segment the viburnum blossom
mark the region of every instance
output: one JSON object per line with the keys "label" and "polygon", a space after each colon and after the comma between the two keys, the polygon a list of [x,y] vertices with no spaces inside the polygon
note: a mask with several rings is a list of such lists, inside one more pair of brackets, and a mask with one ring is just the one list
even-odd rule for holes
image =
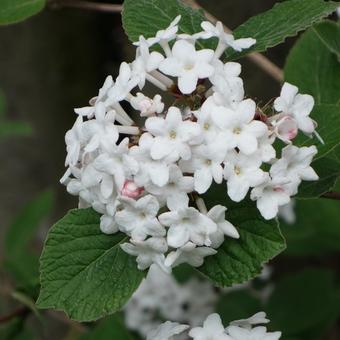
{"label": "viburnum blossom", "polygon": [[[67,154],[65,162],[66,171],[61,180],[70,194],[79,196],[79,208],[91,207],[101,214],[100,228],[105,234],[125,233],[130,239],[120,246],[124,251],[136,257],[139,269],[144,270],[156,263],[166,272],[183,262],[196,267],[202,265],[206,256],[213,256],[226,238],[239,238],[238,225],[233,225],[228,219],[228,211],[224,203],[207,208],[202,196],[210,191],[213,186],[222,186],[225,196],[238,203],[248,197],[255,202],[262,216],[267,219],[275,218],[280,208],[286,206],[296,194],[302,181],[318,180],[318,176],[310,165],[317,152],[315,146],[299,147],[292,144],[299,132],[318,136],[315,123],[310,116],[314,103],[312,96],[298,93],[297,87],[287,83],[283,85],[281,93],[272,106],[261,107],[251,98],[246,98],[241,75],[241,65],[235,62],[224,62],[218,59],[228,47],[238,51],[251,47],[256,41],[251,38],[234,39],[232,34],[225,32],[221,23],[202,22],[202,31],[191,34],[178,34],[181,16],[177,16],[169,25],[147,39],[141,35],[136,43],[136,55],[133,62],[122,62],[117,78],[107,77],[97,96],[91,99],[89,106],[74,109],[78,116],[75,123],[65,136]],[[199,47],[204,40],[218,38],[216,50]],[[146,82],[152,84],[155,91],[151,96],[143,92]],[[171,326],[159,329],[158,334],[174,332]],[[151,51],[150,47],[159,44],[161,52]],[[126,110],[133,111],[138,127]],[[262,334],[263,330],[254,328],[251,332]],[[225,337],[238,337],[226,333]],[[211,320],[217,323],[215,315]]]}

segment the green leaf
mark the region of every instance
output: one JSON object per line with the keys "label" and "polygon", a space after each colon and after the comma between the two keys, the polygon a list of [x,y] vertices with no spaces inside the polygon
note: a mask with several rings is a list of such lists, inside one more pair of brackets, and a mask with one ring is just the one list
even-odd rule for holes
{"label": "green leaf", "polygon": [[121,233],[110,235],[103,234],[99,229],[100,215],[91,209],[76,209],[71,211],[50,229],[41,258],[41,291],[37,303],[38,308],[53,308],[64,311],[70,318],[81,321],[91,321],[115,312],[124,305],[142,280],[144,273],[138,270],[135,259],[121,250],[120,244],[126,240],[126,236]]}
{"label": "green leaf", "polygon": [[31,134],[32,132],[32,128],[30,124],[25,122],[4,121],[0,121],[0,140],[8,137],[17,136],[27,136]]}
{"label": "green leaf", "polygon": [[273,8],[263,13],[253,17],[237,28],[234,32],[235,38],[242,38],[251,37],[257,40],[256,44],[249,49],[239,52],[233,51],[227,56],[231,59],[237,59],[247,54],[254,52],[262,52],[283,42],[288,37],[294,36],[299,32],[306,29],[331,13],[339,6],[336,2],[326,2],[322,0],[290,0],[275,4]]}
{"label": "green leaf", "polygon": [[39,273],[38,269],[39,265],[39,256],[31,249],[30,244],[36,235],[37,230],[40,226],[43,219],[47,217],[51,213],[54,203],[54,196],[52,190],[47,190],[39,194],[39,195],[22,209],[9,227],[5,239],[4,249],[5,253],[5,266],[15,280],[17,285],[26,291],[33,297],[36,293],[39,280]]}
{"label": "green leaf", "polygon": [[336,292],[334,282],[334,275],[330,270],[320,269],[308,269],[303,272],[286,277],[276,284],[276,288],[270,298],[266,310],[273,329],[279,329],[287,336],[292,335],[296,335],[307,330],[312,329],[315,325],[319,325],[319,330],[328,326],[330,320],[334,320],[334,313],[337,308]]}
{"label": "green leaf", "polygon": [[[246,37],[252,37],[257,39],[257,43],[252,47],[240,53],[234,51],[229,53],[229,59],[237,59],[249,53],[256,51],[264,51],[269,48],[281,43],[288,37],[296,35],[300,31],[306,29],[314,23],[319,21],[337,8],[337,4],[333,2],[325,2],[321,0],[291,0],[275,5],[273,9],[252,18],[236,29],[234,33],[237,38]],[[194,10],[177,0],[124,0],[124,9],[122,15],[124,28],[131,41],[137,41],[140,35],[147,37],[154,36],[157,31],[161,29],[166,28],[169,24],[177,15],[181,14],[182,18],[179,27],[179,32],[191,34],[201,31],[200,23],[204,20],[207,20],[202,13],[202,11]],[[211,40],[197,42],[199,47],[213,48],[216,44]]]}
{"label": "green leaf", "polygon": [[[155,35],[157,31],[166,28],[176,16],[181,15],[181,20],[179,26],[179,32],[184,33],[191,34],[202,30],[200,25],[202,21],[206,20],[201,11],[195,10],[188,6],[184,5],[181,1],[175,0],[125,0],[122,15],[123,26],[126,33],[132,42],[138,41],[140,34],[147,38]],[[202,48],[211,45],[211,41],[201,41],[197,44]]]}
{"label": "green leaf", "polygon": [[259,299],[246,290],[239,290],[222,295],[219,299],[217,306],[217,312],[221,317],[223,325],[227,325],[234,320],[245,319],[253,315],[263,309],[263,308]]}
{"label": "green leaf", "polygon": [[22,21],[37,13],[43,9],[45,5],[46,1],[44,0],[1,0],[0,9],[0,25],[5,25]]}
{"label": "green leaf", "polygon": [[[307,93],[313,96],[317,104],[327,104],[340,105],[340,99],[339,81],[340,77],[340,65],[334,53],[329,50],[316,33],[323,24],[320,24],[302,35],[290,52],[284,70],[285,76],[285,80],[299,87],[300,93]],[[327,120],[329,128],[331,124],[337,125],[332,119],[335,114],[335,108],[321,106],[321,108],[316,107],[316,112],[312,113],[312,118],[316,119],[319,125],[320,129],[325,129],[324,123]],[[324,121],[318,121],[320,118],[321,110],[327,110],[322,114],[326,115]],[[322,137],[326,138],[327,134],[323,135],[321,132]],[[338,131],[338,140],[339,138],[339,129]],[[339,110],[338,112],[338,118],[339,120]]]}
{"label": "green leaf", "polygon": [[316,200],[299,200],[295,202],[296,222],[290,226],[281,220],[281,228],[283,233],[287,240],[287,248],[284,255],[291,256],[323,256],[339,252],[340,250],[340,227],[339,202],[326,199],[320,199]]}
{"label": "green leaf", "polygon": [[327,192],[332,190],[336,182],[340,175],[340,162],[332,158],[331,157],[333,153],[340,151],[340,147],[327,156],[323,158],[315,160],[312,164],[313,168],[319,176],[319,181],[303,181],[299,188],[297,198],[318,198],[323,194]]}
{"label": "green leaf", "polygon": [[337,56],[338,61],[340,61],[340,27],[339,23],[336,23],[332,21],[326,21],[314,27],[314,30],[317,35],[329,50]]}
{"label": "green leaf", "polygon": [[126,328],[123,321],[122,321],[120,316],[115,314],[115,315],[108,317],[103,320],[92,330],[85,335],[81,336],[79,340],[113,340],[111,339],[118,340],[133,340],[133,337]]}
{"label": "green leaf", "polygon": [[[255,206],[254,202],[244,201],[238,204],[228,203],[226,199],[221,199],[218,204],[227,205],[228,209],[226,217],[238,230],[241,237],[237,239],[226,238],[224,242],[220,247],[216,255],[207,257],[203,265],[197,269],[219,286],[230,286],[245,282],[258,275],[261,271],[262,265],[277,255],[285,249],[285,242],[281,233],[275,220],[267,221],[263,219]],[[221,197],[218,193],[209,191],[213,196],[205,201],[216,205],[216,198]],[[225,189],[222,194],[226,197]]]}

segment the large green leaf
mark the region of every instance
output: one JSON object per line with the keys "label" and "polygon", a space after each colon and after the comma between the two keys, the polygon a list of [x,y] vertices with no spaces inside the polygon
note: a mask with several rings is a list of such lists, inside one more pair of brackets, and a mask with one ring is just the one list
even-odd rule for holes
{"label": "large green leaf", "polygon": [[[230,52],[229,59],[236,59],[246,54],[256,51],[263,51],[282,42],[288,37],[296,35],[299,31],[304,30],[336,9],[337,5],[333,2],[325,2],[321,0],[290,0],[276,5],[270,10],[252,18],[236,29],[234,33],[237,38],[244,37],[252,37],[257,39],[257,43],[249,49],[242,52]],[[140,35],[147,37],[154,36],[157,31],[166,27],[177,15],[182,14],[182,19],[179,26],[179,32],[191,34],[202,30],[200,24],[205,18],[201,11],[194,10],[177,0],[125,0],[123,13],[123,26],[131,41],[137,41]],[[198,45],[201,47],[210,47],[214,45],[211,41],[200,41]]]}
{"label": "large green leaf", "polygon": [[227,219],[237,227],[240,235],[239,239],[226,238],[224,242],[220,247],[216,255],[207,257],[203,265],[198,268],[201,272],[219,286],[230,286],[247,281],[256,276],[261,272],[263,264],[267,262],[285,249],[285,242],[283,237],[275,220],[267,221],[263,219],[255,206],[254,202],[244,201],[238,204],[228,203],[224,189],[224,195],[215,191],[210,191],[207,196],[206,202],[210,204],[222,204],[228,206]]}
{"label": "large green leaf", "polygon": [[0,5],[0,25],[4,25],[19,22],[26,19],[42,10],[45,6],[46,0],[1,0]]}
{"label": "large green leaf", "polygon": [[[327,104],[340,105],[340,86],[339,82],[340,76],[340,65],[334,53],[331,52],[316,33],[320,27],[324,27],[322,23],[321,26],[317,25],[307,32],[302,35],[302,36],[291,50],[286,63],[284,71],[285,75],[285,80],[299,87],[301,93],[307,93],[313,96],[317,104]],[[329,121],[335,125],[333,118],[334,113],[325,112],[325,115],[330,115]],[[319,120],[320,116],[315,112],[312,118]],[[320,128],[324,128],[324,122],[318,121]],[[338,131],[338,139],[339,137],[339,129]]]}
{"label": "large green leaf", "polygon": [[246,54],[253,52],[261,52],[266,50],[283,42],[288,37],[295,36],[298,32],[306,29],[323,18],[327,16],[339,6],[336,2],[326,2],[322,0],[289,0],[281,3],[277,3],[272,9],[253,17],[237,28],[234,32],[236,38],[251,37],[256,39],[257,43],[249,49],[240,53],[234,51],[229,54],[229,58],[236,59]]}
{"label": "large green leaf", "polygon": [[105,235],[99,230],[100,215],[91,209],[76,209],[71,211],[51,228],[41,257],[41,291],[37,303],[38,308],[53,308],[61,310],[68,314],[70,318],[81,321],[91,321],[115,312],[123,306],[138,286],[145,273],[137,269],[135,259],[121,250],[120,244],[126,240],[126,236],[120,232],[114,235]]}
{"label": "large green leaf", "polygon": [[332,21],[326,21],[314,27],[314,30],[320,39],[326,46],[329,50],[337,56],[339,62],[340,60],[340,24]]}
{"label": "large green leaf", "polygon": [[[270,298],[266,309],[273,329],[279,329],[287,336],[296,336],[313,328],[318,325],[318,332],[322,332],[328,326],[330,321],[335,321],[338,304],[334,281],[334,275],[330,270],[320,269],[306,269],[305,271],[285,277],[277,284],[273,293]],[[314,335],[307,338],[309,339],[320,339],[320,337]]]}

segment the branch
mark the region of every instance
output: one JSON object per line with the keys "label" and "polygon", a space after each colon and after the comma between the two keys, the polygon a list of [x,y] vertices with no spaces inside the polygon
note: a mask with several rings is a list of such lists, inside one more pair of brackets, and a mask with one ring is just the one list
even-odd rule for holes
{"label": "branch", "polygon": [[[284,79],[283,75],[283,71],[275,64],[267,58],[259,53],[255,52],[245,56],[248,58],[255,64],[269,75],[275,80],[282,83]],[[215,23],[219,20],[217,18],[207,11],[194,0],[183,0],[193,8],[203,10],[204,14],[209,21]],[[227,26],[223,25],[226,32],[233,33]]]}
{"label": "branch", "polygon": [[96,3],[96,2],[77,0],[50,0],[48,3],[49,7],[53,9],[70,8],[72,8],[93,11],[97,11],[107,13],[121,13],[122,9],[123,6],[118,4]]}
{"label": "branch", "polygon": [[322,195],[321,197],[335,200],[340,200],[340,192],[337,192],[332,191],[328,192]]}
{"label": "branch", "polygon": [[25,307],[21,307],[13,311],[6,315],[2,316],[0,316],[0,324],[5,323],[11,320],[16,317],[21,316],[23,316],[30,312],[29,308]]}

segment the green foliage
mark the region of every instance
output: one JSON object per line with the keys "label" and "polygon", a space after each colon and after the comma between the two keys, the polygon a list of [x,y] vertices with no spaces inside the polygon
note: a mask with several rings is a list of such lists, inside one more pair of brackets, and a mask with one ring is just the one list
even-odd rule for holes
{"label": "green foliage", "polygon": [[128,332],[125,326],[123,321],[120,316],[115,314],[115,315],[108,317],[103,320],[92,330],[88,333],[82,336],[79,340],[108,340],[112,339],[117,340],[134,340],[133,336]]}
{"label": "green foliage", "polygon": [[283,233],[287,240],[287,249],[284,255],[304,256],[313,255],[317,255],[321,256],[340,251],[340,227],[339,202],[325,199],[317,200],[298,200],[295,207],[297,219],[295,223],[291,225],[281,222]]}
{"label": "green foliage", "polygon": [[46,0],[1,0],[0,5],[0,25],[5,25],[14,23],[22,21],[32,16],[42,10],[45,6]]}
{"label": "green foliage", "polygon": [[236,320],[247,318],[263,309],[263,308],[259,299],[251,294],[248,290],[242,289],[222,295],[218,302],[217,307],[217,311],[220,315],[224,325],[228,325],[231,321]]}
{"label": "green foliage", "polygon": [[[285,76],[285,80],[299,87],[301,93],[307,93],[313,96],[317,104],[323,104],[340,105],[340,99],[339,83],[340,75],[340,65],[335,55],[326,46],[317,33],[320,27],[324,27],[323,23],[314,27],[302,35],[290,52],[284,70]],[[320,118],[320,108],[317,107],[316,112],[312,114],[312,118],[318,120]],[[329,111],[333,108],[321,107],[321,111],[327,110],[325,114],[329,114]],[[318,121],[320,128],[324,128],[325,121]]]}
{"label": "green foliage", "polygon": [[[336,2],[327,2],[320,0],[292,0],[277,4],[270,10],[257,16],[253,17],[234,31],[236,38],[247,37],[252,37],[257,39],[257,43],[249,49],[242,52],[231,52],[227,55],[229,59],[237,59],[249,53],[257,51],[264,51],[271,47],[281,43],[288,37],[296,35],[300,31],[305,29],[329,14],[337,8]],[[175,0],[124,0],[123,23],[124,28],[131,41],[137,41],[140,35],[147,37],[153,36],[158,30],[167,27],[172,20],[178,15],[182,14],[182,19],[179,26],[179,32],[191,34],[201,30],[200,24],[205,18],[201,11],[195,10],[185,5],[181,1]],[[211,47],[214,42],[208,41],[200,41],[197,46],[204,47]]]}
{"label": "green foliage", "polygon": [[43,219],[50,214],[54,203],[54,196],[52,191],[48,190],[39,194],[37,197],[24,207],[9,227],[5,239],[4,247],[5,255],[5,264],[7,269],[15,279],[18,285],[23,288],[30,291],[38,284],[38,278],[39,274],[38,269],[38,255],[31,249],[30,244],[34,238],[39,227]]}
{"label": "green foliage", "polygon": [[5,99],[2,93],[0,91],[0,141],[8,137],[15,136],[19,136],[28,135],[32,133],[32,129],[30,125],[27,123],[23,122],[19,122],[9,121],[5,119],[5,111],[6,107],[5,103]]}
{"label": "green foliage", "polygon": [[329,50],[337,56],[338,61],[340,61],[340,28],[339,23],[336,23],[332,21],[325,21],[314,27],[314,30],[317,35]]}
{"label": "green foliage", "polygon": [[227,219],[238,229],[240,236],[239,240],[226,238],[224,242],[220,247],[216,255],[205,258],[203,266],[199,267],[199,270],[216,284],[220,286],[230,286],[245,282],[258,275],[261,271],[263,263],[267,262],[285,249],[285,241],[280,232],[277,222],[273,220],[267,221],[263,219],[255,206],[254,202],[244,201],[237,204],[227,201],[225,192],[222,188],[220,193],[216,191],[210,191],[210,199],[208,195],[206,201],[210,204],[224,204],[229,208],[227,212]]}
{"label": "green foliage", "polygon": [[305,271],[285,277],[277,284],[275,289],[269,300],[266,310],[271,321],[271,327],[274,329],[280,329],[287,336],[296,336],[300,339],[299,335],[309,331],[311,333],[308,339],[319,339],[320,334],[329,326],[330,322],[334,322],[336,316],[338,312],[338,302],[334,282],[334,276],[332,271],[324,269],[306,269]]}
{"label": "green foliage", "polygon": [[114,235],[106,235],[101,232],[99,226],[99,214],[90,209],[76,209],[71,211],[50,229],[41,258],[41,291],[37,303],[38,308],[53,308],[63,310],[73,319],[81,321],[91,321],[115,312],[124,305],[142,280],[144,273],[137,269],[135,259],[121,250],[120,244],[126,240],[126,236],[120,232]]}

